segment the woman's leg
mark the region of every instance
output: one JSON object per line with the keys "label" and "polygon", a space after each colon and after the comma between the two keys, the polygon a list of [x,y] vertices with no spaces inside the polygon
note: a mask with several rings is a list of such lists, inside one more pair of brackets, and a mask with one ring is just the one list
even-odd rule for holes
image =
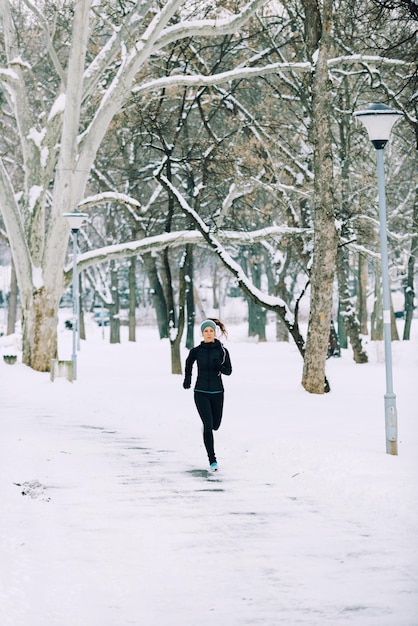
{"label": "woman's leg", "polygon": [[208,456],[209,462],[210,464],[216,462],[216,458],[214,450],[213,429],[213,418],[212,409],[211,394],[207,394],[203,392],[195,392],[194,395],[195,403],[200,417],[203,423],[203,440]]}
{"label": "woman's leg", "polygon": [[216,393],[218,394],[213,394],[211,399],[213,422],[213,430],[217,431],[219,429],[221,422],[223,413],[224,395],[223,393]]}

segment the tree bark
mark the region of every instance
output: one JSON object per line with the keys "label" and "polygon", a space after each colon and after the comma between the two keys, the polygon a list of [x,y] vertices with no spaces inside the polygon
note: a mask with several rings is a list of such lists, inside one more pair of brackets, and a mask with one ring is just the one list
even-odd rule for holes
{"label": "tree bark", "polygon": [[415,260],[418,252],[418,184],[415,193],[415,197],[413,210],[412,229],[412,236],[410,254],[408,260],[406,284],[404,288],[405,296],[405,322],[403,336],[403,340],[409,340],[413,315],[415,294],[414,285]]}
{"label": "tree bark", "polygon": [[128,320],[128,340],[132,342],[136,342],[136,257],[132,257],[129,264],[128,282],[129,288]]}
{"label": "tree bark", "polygon": [[79,336],[80,340],[86,340],[85,320],[84,316],[83,295],[83,285],[82,276],[80,272],[78,278],[79,302]]}
{"label": "tree bark", "polygon": [[215,263],[215,267],[213,272],[212,287],[212,305],[214,309],[219,309],[220,307],[219,289],[218,278],[218,273],[217,266]]}
{"label": "tree bark", "polygon": [[390,305],[391,327],[391,340],[394,341],[399,341],[399,335],[397,327],[396,319],[393,304],[392,297],[390,294]]}
{"label": "tree bark", "polygon": [[375,341],[379,341],[383,340],[383,309],[381,283],[380,265],[375,264],[375,275],[374,298],[374,303],[371,318],[371,340]]}
{"label": "tree bark", "polygon": [[194,327],[196,314],[195,313],[194,288],[194,274],[193,251],[193,245],[186,245],[187,257],[185,270],[186,290],[186,301],[187,321],[186,344],[186,348],[191,349],[194,345]]}
{"label": "tree bark", "polygon": [[338,340],[340,345],[342,349],[347,349],[348,345],[348,337],[346,329],[343,315],[341,315],[341,306],[339,301],[337,318],[338,330]]}
{"label": "tree bark", "polygon": [[161,339],[168,338],[168,322],[167,305],[164,290],[159,277],[155,259],[151,253],[145,253],[142,257],[147,274],[150,286],[152,299],[156,314],[160,340]]}
{"label": "tree bark", "polygon": [[109,323],[110,329],[110,343],[113,344],[120,343],[120,321],[119,314],[120,310],[119,303],[119,291],[118,268],[113,259],[110,263],[110,279],[112,303],[109,307],[110,317]]}
{"label": "tree bark", "polygon": [[22,359],[23,363],[30,364],[33,369],[42,372],[50,371],[51,359],[57,358],[57,340],[58,308],[60,299],[61,291],[57,293],[52,293],[48,290],[42,288],[33,292],[31,300],[31,305],[22,306]]}
{"label": "tree bark", "polygon": [[179,279],[178,313],[177,318],[177,328],[172,327],[170,330],[170,342],[171,352],[172,374],[178,375],[182,375],[182,366],[180,349],[181,341],[183,334],[185,322],[185,308],[187,284],[186,277],[186,271],[188,260],[188,251],[186,247],[182,260],[180,264]]}
{"label": "tree bark", "polygon": [[367,298],[368,276],[368,261],[364,254],[360,253],[358,257],[358,266],[357,289],[357,307],[360,326],[360,332],[364,335],[368,335],[368,321]]}
{"label": "tree bark", "polygon": [[[302,385],[310,393],[321,394],[330,390],[326,380],[325,369],[330,329],[337,246],[337,233],[335,223],[335,215],[332,140],[330,119],[331,113],[330,82],[328,74],[328,49],[330,45],[330,32],[332,20],[332,0],[326,0],[323,4],[322,31],[317,64],[313,78],[313,111],[312,115],[314,151],[314,248],[311,272],[311,289],[310,310],[302,379]],[[308,13],[305,19],[310,19]]]}
{"label": "tree bark", "polygon": [[[266,309],[253,302],[249,297],[248,302],[248,335],[251,337],[258,337],[259,342],[266,342]],[[259,289],[261,286],[261,264],[259,258],[250,257],[249,262],[252,280],[254,285]]]}
{"label": "tree bark", "polygon": [[349,277],[348,254],[345,246],[338,247],[337,258],[337,275],[339,287],[339,319],[342,319],[347,336],[348,335],[353,352],[353,358],[356,363],[365,363],[369,361],[366,353],[363,349],[360,334],[360,325],[356,315],[355,309],[352,302],[349,285]]}
{"label": "tree bark", "polygon": [[18,289],[16,274],[13,261],[12,260],[11,267],[11,273],[10,290],[8,304],[7,327],[7,335],[13,334],[15,331],[17,315]]}

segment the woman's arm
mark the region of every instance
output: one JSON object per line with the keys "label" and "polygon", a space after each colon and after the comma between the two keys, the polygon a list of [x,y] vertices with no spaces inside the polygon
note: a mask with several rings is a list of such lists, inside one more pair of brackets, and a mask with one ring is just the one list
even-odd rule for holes
{"label": "woman's arm", "polygon": [[219,369],[220,373],[226,375],[230,375],[232,372],[232,367],[229,353],[227,349],[223,346],[221,344],[222,356],[221,361],[219,365]]}
{"label": "woman's arm", "polygon": [[183,384],[183,388],[185,389],[189,389],[191,385],[191,381],[193,365],[196,359],[196,356],[194,348],[192,349],[191,349],[185,363],[185,374]]}

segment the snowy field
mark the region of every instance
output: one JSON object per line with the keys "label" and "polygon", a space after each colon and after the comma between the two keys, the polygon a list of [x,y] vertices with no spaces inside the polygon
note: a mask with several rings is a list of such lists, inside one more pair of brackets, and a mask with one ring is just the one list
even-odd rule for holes
{"label": "snowy field", "polygon": [[[110,346],[96,326],[88,326],[88,342],[82,342],[78,360],[78,380],[73,383],[31,371],[19,362],[10,366],[0,361],[1,408],[0,625],[12,626],[418,626],[418,340],[393,343],[394,379],[399,425],[399,456],[385,453],[384,406],[385,379],[382,344],[368,344],[369,365],[354,365],[350,351],[328,361],[327,372],[333,391],[321,397],[307,394],[300,385],[302,361],[293,344],[246,342],[244,326],[230,326],[227,344],[233,364],[233,376],[224,379],[226,394],[224,421],[215,439],[220,472],[208,476],[200,423],[193,404],[193,393],[182,389],[182,378],[170,374],[169,343],[159,340],[155,328],[138,328],[137,343],[124,342]],[[60,331],[60,358],[70,358],[71,331]]]}

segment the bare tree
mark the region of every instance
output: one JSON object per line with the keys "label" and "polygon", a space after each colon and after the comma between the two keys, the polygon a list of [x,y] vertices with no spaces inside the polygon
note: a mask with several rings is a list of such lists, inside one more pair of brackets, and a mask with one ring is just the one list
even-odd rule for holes
{"label": "bare tree", "polygon": [[[57,311],[64,284],[64,268],[70,228],[62,214],[74,211],[83,198],[96,155],[114,117],[127,101],[134,85],[147,83],[146,62],[171,42],[193,36],[210,36],[234,32],[241,27],[265,0],[251,0],[236,13],[222,18],[197,17],[188,11],[183,0],[169,0],[162,4],[155,0],[113,10],[111,5],[79,0],[58,7],[47,2],[41,5],[29,2],[19,6],[8,0],[1,0],[0,8],[3,36],[3,50],[6,64],[0,72],[0,78],[7,104],[7,114],[15,118],[21,159],[21,168],[17,174],[4,158],[0,164],[0,204],[10,243],[21,295],[23,331],[23,362],[40,371],[49,371],[51,358],[57,354]],[[50,69],[49,80],[36,80],[40,67],[37,63],[40,53]],[[65,24],[61,26],[61,39],[53,26],[59,16],[64,16]],[[38,41],[38,49],[33,50],[33,39]]]}

